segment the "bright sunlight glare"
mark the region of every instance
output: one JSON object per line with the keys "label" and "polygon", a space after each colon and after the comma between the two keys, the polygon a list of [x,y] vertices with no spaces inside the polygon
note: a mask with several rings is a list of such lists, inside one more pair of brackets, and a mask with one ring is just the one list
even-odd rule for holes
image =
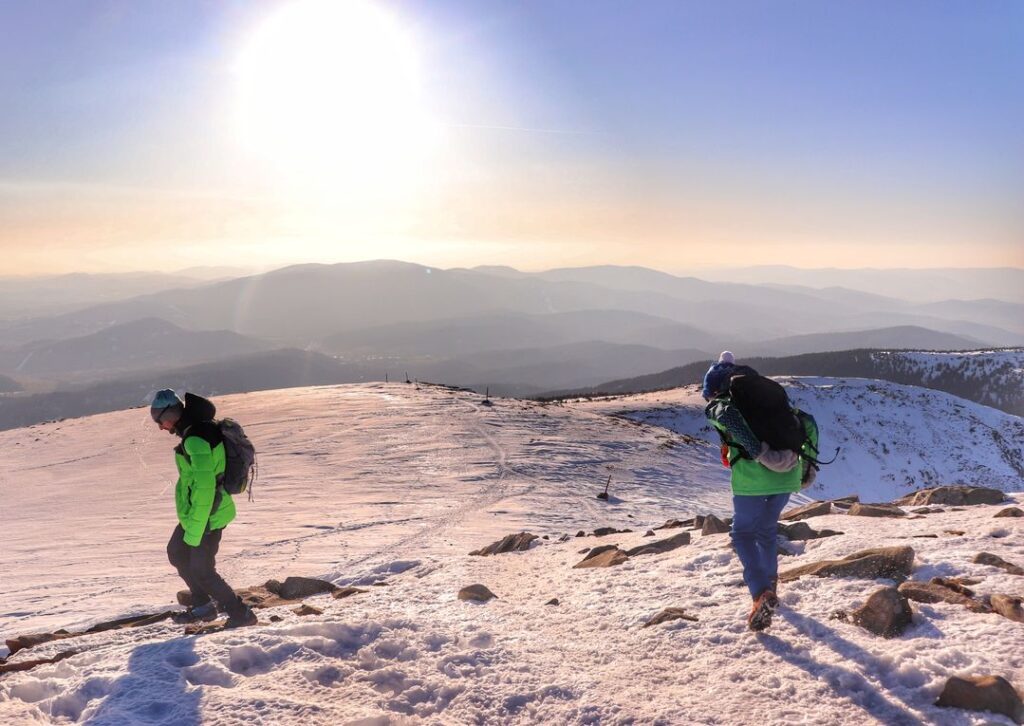
{"label": "bright sunlight glare", "polygon": [[303,189],[303,193],[364,196],[387,189],[391,193],[414,186],[437,132],[423,106],[418,80],[418,66],[411,34],[388,11],[369,0],[298,0],[277,11],[262,23],[245,45],[237,63],[239,101],[237,110],[239,139],[246,149]]}

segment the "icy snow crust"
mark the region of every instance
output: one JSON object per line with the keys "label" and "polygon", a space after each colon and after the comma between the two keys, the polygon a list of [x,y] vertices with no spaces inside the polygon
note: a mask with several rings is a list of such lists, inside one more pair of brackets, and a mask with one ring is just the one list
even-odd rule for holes
{"label": "icy snow crust", "polygon": [[[935,390],[868,379],[846,378],[773,377],[785,386],[793,403],[814,416],[820,428],[820,457],[829,461],[838,447],[842,448],[836,462],[821,468],[815,486],[806,492],[816,498],[834,498],[857,493],[864,502],[885,502],[922,487],[955,484],[988,486],[1008,491],[1020,491],[1024,477],[1024,419]],[[666,391],[573,403],[582,409],[608,412],[651,425],[656,425],[718,445],[718,436],[704,418],[705,403],[696,385]]]}
{"label": "icy snow crust", "polygon": [[[476,395],[394,384],[305,389],[217,398],[222,413],[241,419],[259,448],[262,474],[254,503],[242,502],[221,548],[220,566],[236,587],[290,574],[329,574],[337,583],[383,581],[387,585],[341,600],[309,598],[325,614],[301,619],[286,608],[260,611],[260,627],[189,638],[169,623],[51,643],[16,654],[12,660],[46,657],[74,647],[84,652],[52,665],[0,676],[0,723],[181,724],[571,724],[794,723],[823,724],[1010,723],[1001,717],[935,708],[932,704],[948,675],[994,673],[1024,684],[1023,625],[949,605],[915,605],[915,625],[900,638],[888,641],[827,617],[835,609],[856,607],[883,582],[806,578],[783,587],[781,611],[769,635],[746,632],[747,597],[726,535],[706,536],[668,554],[639,557],[607,570],[573,570],[583,548],[604,544],[640,545],[646,526],[699,512],[729,513],[729,498],[716,446],[583,408],[499,400],[487,408]],[[154,430],[142,409],[0,433],[0,474],[5,520],[0,547],[0,635],[14,635],[167,607],[178,585],[162,553],[172,525],[170,438]],[[1021,579],[969,561],[981,549],[1024,563],[1022,519],[991,519],[998,507],[976,507],[907,521],[830,516],[810,520],[845,535],[789,545],[799,553],[781,567],[845,555],[870,546],[909,544],[917,551],[915,580],[940,575],[981,575],[978,592],[1020,594]],[[634,527],[632,534],[540,541],[529,551],[480,559],[465,553],[520,528],[551,535],[599,526]],[[699,618],[643,629],[645,621],[668,606],[684,607]],[[483,605],[456,600],[459,588],[479,581],[500,598]],[[612,502],[594,499],[610,472]]]}

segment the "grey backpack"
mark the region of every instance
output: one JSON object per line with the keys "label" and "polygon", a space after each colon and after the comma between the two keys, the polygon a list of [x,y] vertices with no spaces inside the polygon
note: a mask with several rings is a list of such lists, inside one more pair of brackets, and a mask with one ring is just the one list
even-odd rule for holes
{"label": "grey backpack", "polygon": [[228,493],[234,495],[249,491],[249,500],[252,500],[252,485],[257,478],[258,470],[256,459],[255,448],[239,423],[228,417],[216,422],[223,438],[226,460],[225,472],[218,478],[218,484]]}

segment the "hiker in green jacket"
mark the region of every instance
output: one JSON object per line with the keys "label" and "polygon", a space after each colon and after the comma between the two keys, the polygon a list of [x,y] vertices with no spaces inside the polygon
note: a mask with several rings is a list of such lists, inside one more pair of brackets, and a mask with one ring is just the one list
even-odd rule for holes
{"label": "hiker in green jacket", "polygon": [[[812,452],[817,452],[817,427],[812,417],[801,417],[793,413],[801,430],[799,452],[793,449],[773,449],[755,434],[733,399],[726,381],[705,409],[705,415],[722,438],[722,463],[731,469],[734,515],[730,533],[735,552],[743,566],[743,576],[753,602],[748,621],[750,630],[763,630],[770,626],[774,610],[778,607],[777,588],[777,521],[792,494],[813,481],[814,471]],[[751,369],[751,377],[761,378]]]}
{"label": "hiker in green jacket", "polygon": [[231,496],[218,485],[218,478],[225,470],[225,449],[220,429],[213,419],[217,410],[210,400],[187,392],[183,402],[171,388],[156,393],[151,405],[151,416],[161,429],[182,438],[174,451],[179,476],[174,490],[178,522],[167,546],[168,558],[191,591],[192,605],[173,619],[180,623],[216,620],[219,605],[228,615],[226,628],[256,624],[257,618],[216,571],[216,556],[224,529],[235,518],[236,510]]}

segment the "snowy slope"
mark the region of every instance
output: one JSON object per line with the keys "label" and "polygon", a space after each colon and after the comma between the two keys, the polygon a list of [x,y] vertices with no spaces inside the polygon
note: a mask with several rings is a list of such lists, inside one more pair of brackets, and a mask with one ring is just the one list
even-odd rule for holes
{"label": "snowy slope", "polygon": [[[816,416],[821,436],[819,443],[822,458],[829,460],[837,447],[842,448],[835,463],[822,468],[815,486],[806,493],[820,499],[856,494],[866,501],[887,501],[919,488],[945,484],[974,484],[1018,492],[1024,485],[1024,422],[1021,418],[938,391],[868,379],[838,378],[775,377],[786,386],[794,403]],[[704,419],[704,401],[696,385],[677,389],[571,404],[582,409],[613,413],[717,444],[719,438]]]}
{"label": "snowy slope", "polygon": [[[827,617],[834,609],[858,607],[881,582],[803,579],[782,589],[783,609],[770,635],[756,636],[744,630],[748,601],[726,535],[695,536],[691,545],[605,570],[573,570],[582,549],[600,544],[639,545],[646,527],[699,512],[729,513],[726,473],[717,462],[717,446],[585,408],[503,400],[486,407],[479,396],[432,387],[377,384],[258,393],[217,399],[221,411],[244,421],[262,455],[255,503],[240,503],[219,557],[222,570],[236,587],[290,574],[327,575],[337,583],[383,581],[387,585],[343,600],[308,598],[324,615],[301,618],[285,607],[260,612],[260,627],[187,639],[169,623],[49,643],[14,655],[12,660],[47,657],[72,647],[83,651],[61,662],[0,676],[0,723],[178,724],[568,724],[795,723],[820,724],[1009,724],[1007,719],[932,706],[948,675],[995,673],[1024,688],[1023,625],[949,605],[915,605],[915,625],[891,642]],[[0,480],[5,526],[0,532],[0,634],[6,637],[167,607],[178,586],[162,554],[174,517],[170,491],[170,438],[154,430],[142,409],[0,433]],[[781,566],[841,556],[869,546],[910,544],[917,552],[915,579],[941,575],[980,575],[979,594],[1020,592],[1020,578],[970,561],[982,549],[1024,564],[1024,519],[994,519],[991,505],[908,520],[881,520],[832,515],[810,521],[845,535],[789,545],[797,554]],[[550,535],[605,525],[636,528],[632,534],[539,541],[531,551],[486,559],[465,553],[521,528]],[[700,620],[643,628],[643,622],[667,606],[684,607]],[[479,581],[500,597],[483,605],[456,600],[459,588]],[[613,478],[611,504],[593,498],[610,472]],[[815,391],[847,384],[799,381]]]}

